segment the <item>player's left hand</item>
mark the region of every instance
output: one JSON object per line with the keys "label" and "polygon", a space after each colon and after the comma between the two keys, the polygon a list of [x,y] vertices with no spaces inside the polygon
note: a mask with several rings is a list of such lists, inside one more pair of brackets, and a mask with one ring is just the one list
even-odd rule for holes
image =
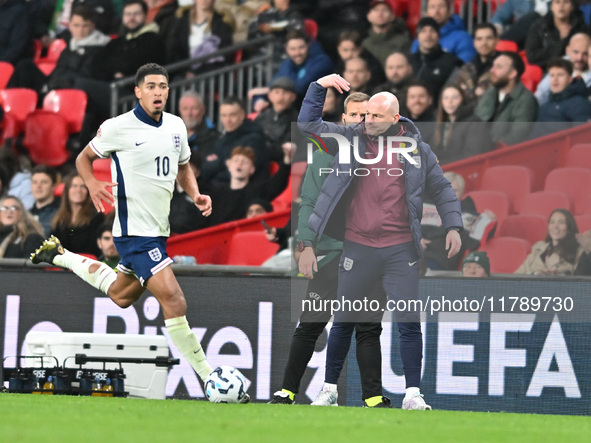
{"label": "player's left hand", "polygon": [[194,202],[197,207],[202,213],[206,217],[212,214],[212,202],[211,197],[207,195],[199,194],[199,195],[195,197]]}
{"label": "player's left hand", "polygon": [[460,251],[462,244],[459,232],[455,230],[450,230],[446,236],[446,245],[445,249],[449,251],[448,254],[448,258],[451,258],[458,254]]}

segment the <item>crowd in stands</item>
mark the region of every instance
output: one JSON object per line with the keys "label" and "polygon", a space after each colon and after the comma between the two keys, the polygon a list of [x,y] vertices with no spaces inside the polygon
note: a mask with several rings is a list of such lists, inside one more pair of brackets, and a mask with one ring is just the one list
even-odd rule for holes
{"label": "crowd in stands", "polygon": [[[324,120],[342,123],[343,103],[349,94],[388,91],[398,96],[401,115],[412,119],[443,165],[591,120],[591,70],[589,65],[591,27],[577,0],[499,0],[495,12],[470,33],[451,0],[427,0],[421,17],[412,22],[395,0],[331,1],[247,0],[40,0],[24,3],[19,0],[0,0],[0,62],[8,62],[14,69],[5,87],[34,89],[39,109],[50,90],[72,88],[85,91],[88,101],[82,130],[69,138],[70,161],[55,170],[43,164],[31,165],[20,136],[5,141],[0,160],[0,257],[26,256],[34,236],[58,234],[66,249],[112,259],[96,240],[104,235],[105,216],[95,212],[81,178],[72,171],[75,155],[91,140],[101,122],[111,115],[110,88],[113,81],[133,76],[139,66],[151,61],[165,65],[204,56],[210,57],[171,74],[171,81],[186,80],[234,62],[232,55],[220,55],[216,52],[241,41],[272,34],[273,76],[267,85],[246,92],[246,97],[230,96],[215,104],[216,122],[206,118],[206,99],[192,89],[181,94],[176,111],[186,125],[192,154],[191,165],[202,189],[215,199],[213,217],[205,219],[178,186],[171,204],[171,229],[178,234],[273,211],[271,203],[288,186],[291,163],[305,160],[305,144],[291,131],[309,83],[336,71],[350,83],[352,89],[344,94],[329,89],[323,111]],[[550,217],[548,239],[534,245],[532,255],[519,269],[526,273],[546,273],[546,268],[569,274],[591,274],[587,260],[591,234],[579,234],[570,213],[558,210]],[[467,255],[462,266],[462,258],[481,244],[469,225],[464,234],[464,249],[453,262],[430,252],[441,249],[441,232],[436,220],[425,220],[425,251],[430,269],[462,269],[480,266],[490,276],[490,264],[486,254]],[[64,43],[52,71],[38,64],[39,54],[49,54],[56,40]],[[551,227],[557,218],[565,218],[569,240],[555,242]],[[470,197],[462,199],[464,222],[480,217]],[[244,59],[256,55],[265,48],[244,51]],[[452,183],[461,179],[451,175]]]}

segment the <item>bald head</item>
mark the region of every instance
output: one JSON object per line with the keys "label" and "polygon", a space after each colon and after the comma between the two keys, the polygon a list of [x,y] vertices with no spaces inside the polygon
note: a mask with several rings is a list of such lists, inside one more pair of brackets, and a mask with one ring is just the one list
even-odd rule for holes
{"label": "bald head", "polygon": [[367,134],[374,136],[380,135],[388,130],[390,126],[398,122],[399,118],[399,104],[395,95],[389,92],[379,92],[371,97],[367,104],[366,127]]}
{"label": "bald head", "polygon": [[578,75],[588,69],[588,52],[591,46],[591,39],[587,34],[581,33],[577,33],[571,37],[568,45],[565,50],[565,52],[569,60],[573,63],[574,75]]}
{"label": "bald head", "polygon": [[393,114],[399,114],[399,104],[398,100],[395,95],[389,92],[384,91],[375,94],[370,98],[370,102],[375,101],[377,105],[379,103],[387,109]]}

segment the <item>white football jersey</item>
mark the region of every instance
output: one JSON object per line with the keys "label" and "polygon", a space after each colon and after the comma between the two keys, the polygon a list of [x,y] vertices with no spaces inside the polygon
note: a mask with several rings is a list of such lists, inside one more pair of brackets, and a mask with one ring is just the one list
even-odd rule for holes
{"label": "white football jersey", "polygon": [[137,111],[133,110],[119,116],[106,120],[101,126],[90,144],[95,153],[102,158],[111,157],[111,176],[118,185],[113,188],[116,213],[113,229],[113,236],[145,236],[149,237],[168,236],[170,232],[169,218],[170,204],[178,171],[178,165],[186,164],[190,158],[190,149],[188,144],[186,127],[180,117],[164,112],[159,126],[155,126],[154,121],[149,121]]}

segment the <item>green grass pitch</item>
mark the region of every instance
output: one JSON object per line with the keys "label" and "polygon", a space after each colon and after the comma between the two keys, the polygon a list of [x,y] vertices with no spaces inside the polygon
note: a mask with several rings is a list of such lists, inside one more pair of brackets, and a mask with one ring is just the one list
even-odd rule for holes
{"label": "green grass pitch", "polygon": [[205,401],[128,399],[20,394],[0,394],[0,442],[105,442],[109,443],[122,442],[258,442],[394,442],[398,441],[427,442],[513,442],[558,443],[590,442],[591,417],[496,413],[457,412],[447,411],[411,411],[355,408],[351,407],[322,407],[256,404],[238,405],[211,404]]}

